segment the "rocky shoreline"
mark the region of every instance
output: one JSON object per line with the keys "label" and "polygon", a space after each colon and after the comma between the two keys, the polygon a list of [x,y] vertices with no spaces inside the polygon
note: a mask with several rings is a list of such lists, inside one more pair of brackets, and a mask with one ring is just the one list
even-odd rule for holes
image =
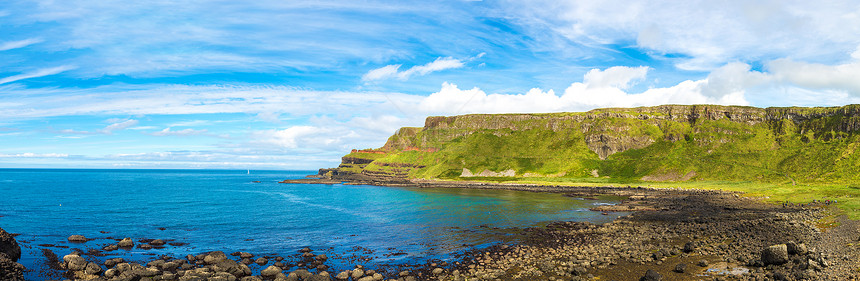
{"label": "rocky shoreline", "polygon": [[[622,204],[595,208],[602,212],[624,211],[633,213],[602,225],[580,222],[555,222],[545,227],[523,229],[524,241],[516,245],[501,244],[484,249],[474,249],[450,262],[431,262],[395,269],[365,268],[358,264],[345,268],[330,268],[326,254],[305,248],[291,256],[256,256],[250,253],[234,252],[228,255],[221,251],[192,254],[181,257],[162,256],[150,261],[137,263],[115,258],[99,261],[93,253],[71,251],[61,258],[45,253],[46,265],[66,279],[75,280],[350,280],[358,281],[404,280],[857,280],[860,263],[860,224],[838,215],[838,210],[828,205],[787,206],[764,203],[757,199],[719,191],[609,187],[604,188],[530,185],[503,185],[472,182],[440,182],[426,181],[414,183],[410,186],[427,187],[506,189],[561,193],[567,196],[586,198],[601,195],[614,195],[628,197]],[[122,239],[104,247],[104,252],[126,247],[160,247],[165,241],[151,239],[141,240]],[[19,274],[9,268],[0,252],[0,265],[6,275]],[[91,239],[73,234],[68,240],[85,243]],[[0,274],[6,280],[17,280]],[[309,179],[301,183],[315,183]]]}

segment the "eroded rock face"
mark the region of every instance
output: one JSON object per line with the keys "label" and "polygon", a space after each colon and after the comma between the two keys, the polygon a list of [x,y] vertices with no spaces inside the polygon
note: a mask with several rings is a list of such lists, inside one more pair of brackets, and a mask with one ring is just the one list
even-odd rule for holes
{"label": "eroded rock face", "polygon": [[17,242],[11,234],[0,228],[0,252],[6,255],[8,259],[9,259],[13,262],[17,262],[21,255],[21,251],[20,247]]}

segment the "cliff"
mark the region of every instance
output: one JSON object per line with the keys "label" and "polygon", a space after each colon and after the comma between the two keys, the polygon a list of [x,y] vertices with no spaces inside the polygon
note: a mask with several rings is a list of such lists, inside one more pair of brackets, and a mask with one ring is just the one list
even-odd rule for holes
{"label": "cliff", "polygon": [[607,178],[621,182],[640,181],[736,180],[769,182],[773,181],[851,183],[860,180],[860,153],[854,153],[860,143],[860,105],[809,108],[793,107],[760,108],[736,106],[697,105],[666,105],[653,107],[598,109],[586,112],[538,114],[479,114],[444,117],[428,117],[423,128],[401,128],[379,149],[355,150],[343,157],[343,162],[337,169],[320,169],[320,175],[334,179],[380,183],[404,183],[421,178],[455,179],[469,177],[535,178],[547,177],[584,178],[596,177]]}

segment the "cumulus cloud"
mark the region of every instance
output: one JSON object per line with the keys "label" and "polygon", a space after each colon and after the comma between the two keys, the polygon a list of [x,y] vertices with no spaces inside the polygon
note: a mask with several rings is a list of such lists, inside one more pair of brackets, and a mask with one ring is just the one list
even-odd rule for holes
{"label": "cumulus cloud", "polygon": [[735,105],[746,105],[744,84],[733,88],[738,80],[754,80],[748,77],[748,71],[735,75],[744,77],[735,79],[728,74],[735,74],[739,65],[730,65],[705,79],[694,81],[686,81],[670,87],[649,89],[641,93],[628,93],[626,89],[645,78],[649,68],[614,67],[604,70],[594,69],[585,74],[582,82],[574,82],[559,96],[552,90],[533,89],[523,94],[488,94],[477,88],[462,90],[452,83],[445,83],[440,91],[432,94],[423,100],[418,107],[421,111],[437,114],[488,113],[529,113],[571,111],[582,111],[602,107],[629,107],[668,104],[701,104],[705,103]]}
{"label": "cumulus cloud", "polygon": [[[402,80],[406,80],[415,75],[423,76],[433,72],[464,67],[464,63],[460,60],[448,57],[442,58],[441,56],[434,61],[423,65],[415,66],[403,71],[399,71],[401,64],[392,65],[388,65],[380,68],[374,69],[362,76],[362,81],[368,81],[381,80],[395,78]],[[483,56],[482,52],[479,56]]]}
{"label": "cumulus cloud", "polygon": [[151,133],[149,135],[158,136],[187,136],[202,135],[208,132],[206,129],[201,130],[197,130],[189,128],[184,129],[176,131],[172,131],[170,127],[169,127],[159,131]]}

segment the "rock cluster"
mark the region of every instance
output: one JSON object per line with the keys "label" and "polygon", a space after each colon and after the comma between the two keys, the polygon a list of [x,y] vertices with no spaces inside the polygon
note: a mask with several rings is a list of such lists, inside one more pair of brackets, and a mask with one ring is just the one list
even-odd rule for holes
{"label": "rock cluster", "polygon": [[21,264],[17,262],[21,255],[21,249],[17,242],[11,234],[0,228],[0,280],[13,281],[24,281],[23,273],[25,269]]}

